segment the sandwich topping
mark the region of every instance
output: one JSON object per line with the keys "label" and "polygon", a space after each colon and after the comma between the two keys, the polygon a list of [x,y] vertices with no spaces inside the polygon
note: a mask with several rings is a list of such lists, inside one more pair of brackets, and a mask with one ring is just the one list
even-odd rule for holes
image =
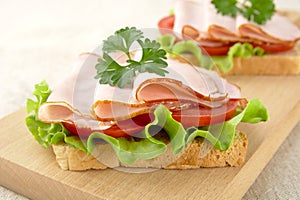
{"label": "sandwich topping", "polygon": [[[223,107],[229,102],[236,102],[241,98],[240,89],[236,86],[227,82],[212,71],[208,71],[200,68],[196,68],[189,64],[179,62],[175,60],[168,60],[168,73],[164,78],[158,75],[146,73],[141,73],[137,75],[133,82],[133,87],[121,88],[104,84],[100,84],[93,78],[96,72],[94,67],[97,63],[99,56],[92,54],[82,54],[80,60],[84,60],[84,64],[79,62],[77,66],[81,70],[77,69],[72,73],[55,88],[49,97],[47,102],[41,105],[39,109],[39,119],[44,122],[51,123],[65,122],[69,123],[79,119],[82,120],[83,118],[100,121],[99,131],[114,124],[109,122],[114,122],[126,120],[145,114],[151,113],[158,105],[162,104],[167,107],[170,111],[174,111],[178,116],[178,111],[196,109],[202,108],[206,110],[213,110],[218,108],[225,113],[227,111]],[[66,91],[69,86],[74,86],[75,90]],[[86,71],[85,74],[76,74],[82,70]],[[84,70],[85,66],[94,70]],[[91,96],[91,101],[86,100]]]}
{"label": "sandwich topping", "polygon": [[[166,58],[166,53],[157,42],[148,39],[142,40],[144,34],[135,28],[126,28],[118,31],[104,42],[101,55],[90,53],[81,54],[78,63],[67,77],[51,91],[45,81],[37,84],[34,93],[36,101],[29,99],[27,103],[27,112],[31,114],[26,118],[27,126],[39,143],[46,146],[60,142],[64,142],[91,154],[98,140],[102,140],[110,144],[121,162],[132,163],[140,159],[150,159],[158,156],[166,151],[166,143],[155,137],[157,127],[167,134],[174,154],[181,152],[195,137],[202,137],[206,139],[218,149],[227,150],[231,145],[234,138],[237,124],[241,122],[256,123],[262,121],[266,121],[268,117],[266,109],[259,100],[255,99],[244,104],[245,100],[241,95],[239,87],[226,81],[215,73],[189,64]],[[136,44],[140,50],[130,48]]]}
{"label": "sandwich topping", "polygon": [[[233,44],[237,42],[250,43],[254,46],[259,46],[269,53],[275,53],[292,49],[297,41],[300,39],[300,29],[285,17],[273,12],[266,19],[262,21],[254,17],[254,21],[250,21],[251,17],[245,18],[245,14],[247,14],[250,9],[241,14],[238,14],[239,8],[235,7],[227,12],[219,8],[224,1],[203,1],[202,3],[184,0],[182,1],[175,1],[174,10],[174,16],[170,16],[161,20],[159,23],[160,28],[172,29],[177,36],[184,38],[189,38],[195,40],[211,55],[225,55]],[[266,16],[269,11],[267,6],[261,8],[259,16]],[[224,16],[223,14],[227,14],[230,15],[231,12],[231,16]],[[257,23],[259,22],[263,22],[265,24]],[[270,3],[270,10],[272,7]],[[255,3],[261,3],[260,1]]]}

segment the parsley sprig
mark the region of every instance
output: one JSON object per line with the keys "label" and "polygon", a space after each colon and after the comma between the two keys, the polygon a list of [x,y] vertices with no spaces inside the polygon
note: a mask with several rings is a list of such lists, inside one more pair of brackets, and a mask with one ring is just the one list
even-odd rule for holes
{"label": "parsley sprig", "polygon": [[270,19],[273,15],[275,11],[275,5],[272,0],[245,0],[242,2],[237,1],[239,0],[211,0],[212,4],[216,7],[217,11],[223,15],[228,15],[234,17],[239,13],[243,15],[244,17],[250,21],[253,21],[259,24],[263,24]]}
{"label": "parsley sprig", "polygon": [[[100,84],[108,84],[112,86],[118,86],[120,89],[131,84],[132,84],[133,78],[136,76],[137,72],[141,73],[145,72],[154,73],[163,76],[169,72],[163,68],[167,68],[167,63],[165,62],[166,56],[166,51],[160,48],[160,44],[154,40],[144,39],[143,32],[139,30],[134,27],[126,27],[115,32],[114,35],[108,37],[103,43],[103,57],[98,59],[98,62],[96,66],[97,74],[95,78],[98,79]],[[109,53],[119,51],[124,52],[127,56],[127,65],[122,66],[109,55]],[[137,61],[131,58],[130,49],[134,42],[138,43],[142,50],[142,55],[141,60]]]}

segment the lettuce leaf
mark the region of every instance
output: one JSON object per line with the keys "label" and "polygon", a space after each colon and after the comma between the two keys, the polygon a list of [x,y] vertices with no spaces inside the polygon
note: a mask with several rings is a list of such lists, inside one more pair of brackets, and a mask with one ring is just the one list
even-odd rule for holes
{"label": "lettuce leaf", "polygon": [[259,47],[254,47],[248,43],[235,43],[229,50],[226,56],[207,56],[203,54],[201,49],[196,42],[192,40],[188,40],[182,41],[175,43],[176,37],[170,34],[167,34],[158,39],[158,41],[161,45],[161,47],[167,51],[170,55],[174,57],[178,56],[183,53],[190,52],[196,59],[198,64],[202,67],[207,69],[211,69],[216,65],[221,71],[226,72],[232,69],[234,62],[234,57],[241,57],[245,58],[253,56],[263,56],[265,53],[263,49]]}
{"label": "lettuce leaf", "polygon": [[39,107],[42,103],[46,102],[46,101],[51,93],[51,90],[50,90],[48,85],[45,80],[44,80],[37,84],[35,85],[35,89],[33,93],[36,99],[36,101],[35,101],[31,99],[27,99],[26,106],[26,112],[28,113],[33,112],[37,113]]}
{"label": "lettuce leaf", "polygon": [[195,139],[195,137],[202,137],[206,139],[211,143],[214,144],[215,148],[221,150],[225,150],[229,149],[234,140],[235,135],[236,127],[240,122],[255,123],[268,120],[268,114],[266,109],[263,105],[259,99],[251,99],[248,103],[245,109],[241,112],[229,120],[223,123],[212,125],[209,128],[209,130],[203,130],[193,127],[188,129],[187,132],[190,133],[187,139],[187,143]]}
{"label": "lettuce leaf", "polygon": [[52,123],[52,124],[41,122],[38,118],[38,109],[41,104],[47,101],[48,98],[51,93],[51,91],[46,81],[43,81],[35,85],[35,89],[33,93],[37,101],[31,99],[27,99],[26,106],[26,110],[29,115],[25,119],[25,123],[27,127],[34,137],[42,146],[47,147],[52,144],[54,144],[63,141],[68,144],[76,148],[81,150],[86,151],[85,145],[83,143],[77,136],[71,136],[71,133],[67,130],[65,128],[61,123]]}
{"label": "lettuce leaf", "polygon": [[178,122],[172,118],[172,114],[164,105],[159,105],[154,112],[154,120],[145,127],[145,129],[134,138],[114,138],[103,133],[99,132],[93,132],[85,141],[76,136],[72,136],[70,132],[65,129],[63,125],[59,123],[53,124],[44,123],[38,120],[37,113],[39,105],[46,101],[50,93],[48,87],[44,87],[47,83],[43,82],[36,85],[34,94],[38,101],[28,100],[27,109],[31,114],[27,116],[25,120],[28,128],[38,142],[45,147],[62,141],[76,148],[84,151],[88,154],[92,153],[95,147],[97,140],[101,139],[111,145],[120,161],[120,162],[130,164],[142,159],[150,159],[158,156],[166,152],[168,145],[154,136],[162,129],[168,134],[173,153],[177,154],[181,152],[189,142],[193,141],[197,137],[201,137],[206,139],[215,146],[218,150],[227,150],[231,145],[234,139],[237,124],[241,122],[257,123],[261,121],[266,121],[268,117],[267,111],[259,99],[253,99],[249,101],[246,108],[238,113],[231,119],[223,123],[212,125],[208,127],[191,127],[186,129]]}
{"label": "lettuce leaf", "polygon": [[[162,127],[168,135],[170,139],[171,144],[173,153],[176,154],[180,152],[184,149],[186,142],[185,138],[186,132],[182,125],[178,122],[173,119],[169,110],[163,105],[159,105],[154,112],[155,119],[150,123],[146,126],[144,131],[140,133],[138,137],[141,138],[139,141],[130,140],[123,138],[114,138],[105,134],[97,132],[93,133],[89,136],[87,144],[88,152],[91,153],[94,148],[94,139],[102,139],[111,145],[120,161],[120,162],[125,163],[131,164],[140,159],[144,160],[153,158],[158,156],[164,153],[167,149],[167,145],[163,142],[153,137],[153,131],[149,131],[153,127]],[[156,129],[155,133],[159,132],[161,128],[158,130]]]}
{"label": "lettuce leaf", "polygon": [[218,68],[224,72],[231,70],[234,64],[234,57],[248,58],[252,56],[262,56],[265,54],[263,49],[259,47],[253,47],[251,44],[247,43],[235,43],[229,50],[227,54],[227,56],[212,56],[212,60]]}

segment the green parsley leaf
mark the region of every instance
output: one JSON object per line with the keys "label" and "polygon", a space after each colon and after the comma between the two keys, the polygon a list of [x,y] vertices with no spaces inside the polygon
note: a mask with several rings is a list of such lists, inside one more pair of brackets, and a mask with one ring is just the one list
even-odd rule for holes
{"label": "green parsley leaf", "polygon": [[227,1],[221,0],[212,0],[212,2],[215,6],[217,10],[217,12],[222,14],[223,15],[229,15],[233,17],[236,17],[237,13],[239,10],[239,9],[236,4],[237,4],[238,1],[236,0],[225,0]]}
{"label": "green parsley leaf", "polygon": [[[125,87],[131,84],[133,80],[137,73],[142,73],[146,72],[153,73],[157,74],[161,76],[165,76],[165,74],[169,72],[163,68],[167,68],[167,63],[165,62],[166,56],[166,51],[160,48],[160,44],[154,40],[151,40],[147,38],[143,40],[144,36],[142,31],[135,28],[136,27],[129,28],[127,27],[116,31],[114,35],[108,37],[103,43],[103,57],[98,59],[98,63],[95,67],[97,71],[96,79],[99,79],[99,84],[108,84],[112,86],[117,86],[121,88]],[[123,66],[114,60],[108,53],[119,51],[124,52],[127,56],[127,65]],[[142,58],[138,61],[132,59],[130,53],[130,49],[134,42],[138,43],[142,50]]]}
{"label": "green parsley leaf", "polygon": [[251,4],[251,6],[245,5],[244,6],[242,14],[246,18],[250,21],[253,21],[258,23],[259,24],[264,24],[267,20],[271,19],[272,16],[275,11],[275,5],[274,5],[272,0],[249,0],[249,1]]}
{"label": "green parsley leaf", "polygon": [[213,0],[210,2],[214,5],[217,10],[217,12],[222,14],[223,15],[228,15],[232,17],[236,17],[237,13],[241,13],[244,17],[250,21],[253,21],[259,24],[263,24],[270,20],[273,15],[275,11],[275,5],[273,1],[274,0],[245,0],[239,4],[238,0],[226,0],[228,1],[220,0]]}

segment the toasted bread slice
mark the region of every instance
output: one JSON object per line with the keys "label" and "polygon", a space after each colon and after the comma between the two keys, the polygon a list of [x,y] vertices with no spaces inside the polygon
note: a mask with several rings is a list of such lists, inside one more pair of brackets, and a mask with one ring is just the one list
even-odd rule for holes
{"label": "toasted bread slice", "polygon": [[300,74],[300,54],[299,50],[300,48],[300,44],[292,50],[285,53],[265,55],[263,56],[254,56],[247,58],[237,58],[239,57],[234,58],[234,64],[233,68],[229,71],[224,73],[220,72],[224,75],[296,75]]}
{"label": "toasted bread slice", "polygon": [[205,167],[212,167],[241,166],[245,160],[247,151],[248,141],[246,136],[243,132],[238,132],[231,147],[226,151],[221,151],[216,149],[201,138],[197,138],[181,153],[175,156],[172,152],[169,144],[166,153],[156,158],[148,160],[140,160],[133,164],[124,164],[119,162],[110,145],[106,144],[102,144],[97,146],[92,155],[89,156],[84,152],[64,143],[59,143],[52,146],[58,163],[61,168],[65,170],[72,170],[76,171],[92,169],[102,169],[120,167],[156,168],[169,169],[191,169]]}
{"label": "toasted bread slice", "polygon": [[[232,69],[227,72],[223,72],[220,70],[217,71],[222,75],[296,75],[300,74],[300,42],[298,42],[297,46],[294,47],[294,49],[283,53],[271,54],[266,55],[262,56],[252,56],[247,58],[235,57],[234,60],[234,65]],[[195,57],[195,56],[189,53],[184,53],[179,56],[173,57],[173,59],[176,59],[182,62],[188,62],[197,66],[200,65]]]}

